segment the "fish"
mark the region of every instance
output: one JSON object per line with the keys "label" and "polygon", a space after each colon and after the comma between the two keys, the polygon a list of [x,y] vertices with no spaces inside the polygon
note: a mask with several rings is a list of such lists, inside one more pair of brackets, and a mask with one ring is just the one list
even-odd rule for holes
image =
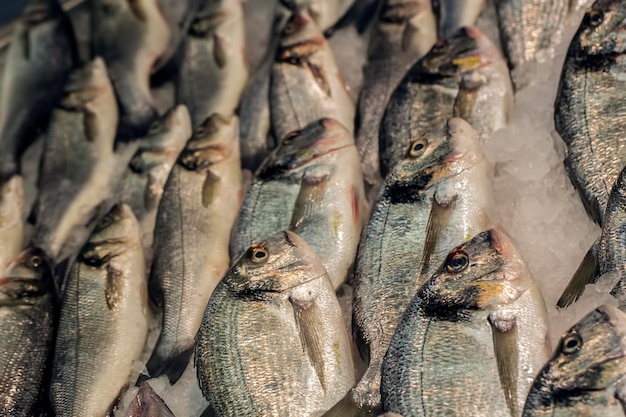
{"label": "fish", "polygon": [[272,68],[270,87],[270,113],[273,136],[280,142],[291,132],[303,128],[309,123],[324,117],[331,117],[339,121],[353,134],[354,126],[355,104],[337,68],[332,51],[318,27],[305,10],[294,12],[282,30],[280,42]]}
{"label": "fish", "polygon": [[0,408],[2,416],[21,417],[32,417],[41,388],[47,361],[54,343],[54,325],[57,314],[57,295],[50,267],[41,251],[34,248],[27,248],[16,258],[0,276],[0,341],[0,368],[2,372],[0,378]]}
{"label": "fish", "polygon": [[561,75],[555,106],[554,122],[556,130],[566,145],[565,165],[571,181],[579,193],[588,214],[592,220],[601,225],[612,186],[626,162],[626,127],[621,121],[626,119],[626,112],[620,92],[626,87],[626,64],[623,59],[624,47],[621,40],[623,33],[623,23],[626,18],[626,4],[615,0],[599,0],[588,10],[569,47]]}
{"label": "fish", "polygon": [[37,187],[39,191],[35,206],[35,229],[33,240],[35,246],[41,248],[55,265],[75,255],[87,240],[99,221],[113,205],[112,199],[130,160],[135,152],[130,146],[113,151],[118,117],[118,110],[113,90],[107,74],[106,66],[102,58],[96,58],[72,74],[65,88],[65,96],[54,110],[45,140],[40,172]]}
{"label": "fish", "polygon": [[380,386],[382,363],[398,322],[420,286],[426,282],[444,260],[452,247],[495,225],[491,169],[483,154],[478,138],[470,125],[462,119],[452,118],[446,123],[444,132],[417,140],[409,148],[406,155],[385,180],[374,205],[358,249],[353,280],[353,334],[367,368],[361,379],[335,407],[326,413],[325,417],[375,416],[381,409]]}
{"label": "fish", "polygon": [[296,131],[286,137],[272,155],[268,157],[251,183],[245,196],[240,213],[233,231],[230,246],[231,259],[235,260],[243,254],[251,244],[284,229],[294,231],[308,243],[319,257],[326,269],[335,289],[339,288],[347,278],[353,264],[362,228],[369,208],[366,199],[358,154],[352,134],[336,120],[325,118],[310,123],[300,131]]}
{"label": "fish", "polygon": [[[583,293],[587,285],[606,282],[605,286],[610,286],[610,293],[618,302],[621,310],[626,309],[626,242],[623,236],[623,231],[626,226],[626,168],[624,168],[614,184],[607,204],[601,235],[593,244],[584,257],[574,275],[556,304],[558,308],[566,308],[577,300]],[[617,282],[613,284],[611,280],[616,278]]]}
{"label": "fish", "polygon": [[232,416],[293,415],[311,417],[331,407],[347,391],[354,381],[354,372],[348,336],[343,323],[341,309],[332,285],[323,265],[308,244],[294,232],[282,231],[254,244],[242,255],[219,283],[209,301],[196,340],[195,361],[200,387],[216,416]]}
{"label": "fish", "polygon": [[545,62],[554,57],[555,49],[562,37],[569,6],[569,0],[499,0],[495,2],[500,36],[504,51],[508,61],[511,74],[516,90],[520,90],[531,84],[531,77],[538,63]]}
{"label": "fish", "polygon": [[503,416],[510,417],[519,416],[534,377],[549,357],[550,351],[546,306],[540,292],[513,243],[504,233],[495,228],[478,234],[469,241],[453,248],[437,271],[418,291],[399,323],[383,362],[381,392],[384,410],[412,416],[441,415]]}
{"label": "fish", "polygon": [[383,3],[370,37],[367,55],[367,62],[363,70],[363,86],[360,92],[357,105],[355,136],[361,159],[363,174],[368,186],[373,187],[380,182],[378,145],[380,125],[385,109],[393,91],[412,65],[430,50],[437,38],[436,23],[430,0],[387,0]]}
{"label": "fish", "polygon": [[451,36],[462,27],[474,26],[481,12],[485,5],[485,0],[433,0],[433,7],[438,18],[438,32],[439,38],[447,38]]}
{"label": "fish", "polygon": [[[499,71],[496,48],[480,30],[473,27],[459,29],[451,38],[438,40],[427,54],[413,65],[394,91],[385,110],[380,129],[379,145],[381,174],[384,179],[393,167],[405,154],[410,144],[419,138],[439,130],[448,118],[462,115],[469,118],[482,110],[476,104],[488,103],[489,113],[495,109],[498,113],[491,117],[498,122],[494,127],[502,125],[500,114],[506,114],[509,110],[501,110],[501,106],[509,106],[512,99],[510,83],[508,88]],[[462,83],[466,92],[457,102]],[[479,133],[486,141],[489,131]],[[482,129],[482,124],[477,127]]]}
{"label": "fish", "polygon": [[150,89],[150,77],[156,67],[158,68],[170,45],[172,33],[167,21],[159,7],[158,0],[92,0],[91,5],[91,42],[92,54],[103,58],[105,62],[116,93],[119,106],[120,118],[118,141],[128,141],[145,136],[151,124],[158,116]]}
{"label": "fish", "polygon": [[201,323],[204,310],[214,289],[229,267],[228,242],[243,196],[238,143],[238,119],[233,115],[227,118],[214,113],[195,132],[178,159],[166,183],[157,216],[153,263],[150,276],[150,290],[153,302],[163,311],[163,321],[161,333],[147,366],[148,373],[155,378],[165,374],[173,385],[180,378],[192,355],[195,336]]}
{"label": "fish", "polygon": [[60,314],[52,367],[49,399],[55,416],[106,416],[116,403],[124,388],[128,386],[134,362],[140,360],[147,338],[149,320],[146,269],[139,225],[129,206],[117,203],[99,223],[70,270]]}
{"label": "fish", "polygon": [[3,150],[0,154],[0,183],[6,181],[20,172],[20,160],[24,152],[36,139],[38,129],[44,130],[54,107],[63,95],[63,87],[71,72],[77,63],[76,45],[70,21],[56,0],[32,0],[26,8],[14,30],[12,40],[7,52],[1,80],[0,97],[0,146]]}
{"label": "fish", "polygon": [[22,213],[24,201],[23,179],[19,175],[15,175],[0,185],[0,276],[12,261],[17,257],[23,249],[23,245],[24,223],[22,217]]}
{"label": "fish", "polygon": [[527,398],[522,415],[524,417],[555,416],[590,416],[621,417],[625,415],[624,374],[626,367],[626,315],[615,307],[603,305],[590,312],[561,336],[558,346],[552,356],[535,378]]}
{"label": "fish", "polygon": [[166,404],[152,388],[148,382],[144,381],[141,385],[135,397],[130,404],[125,416],[128,417],[175,417],[173,413]]}
{"label": "fish", "polygon": [[179,105],[166,114],[163,118],[153,123],[146,137],[142,139],[140,146],[130,162],[126,174],[121,183],[121,201],[130,206],[141,226],[143,247],[147,249],[152,248],[154,231],[158,206],[163,193],[164,185],[175,162],[191,135],[192,131],[189,113],[184,105]]}

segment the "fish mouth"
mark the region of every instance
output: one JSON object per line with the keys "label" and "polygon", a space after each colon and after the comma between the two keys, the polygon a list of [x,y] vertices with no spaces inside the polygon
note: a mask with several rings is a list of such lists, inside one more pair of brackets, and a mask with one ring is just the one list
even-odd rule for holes
{"label": "fish mouth", "polygon": [[354,144],[347,144],[331,149],[319,154],[313,154],[314,148],[315,147],[307,146],[297,149],[301,152],[290,154],[275,163],[264,168],[258,175],[259,179],[270,179],[280,175],[292,172],[312,164],[328,156],[354,146]]}
{"label": "fish mouth", "polygon": [[54,15],[55,10],[51,6],[49,1],[35,1],[31,2],[24,10],[22,17],[22,21],[27,25],[35,25],[50,19],[55,16]]}
{"label": "fish mouth", "polygon": [[483,36],[477,29],[469,27],[461,29],[453,36],[447,40],[441,39],[437,41],[428,54],[422,61],[422,66],[427,72],[435,74],[441,74],[447,76],[455,76],[459,74],[477,69],[486,65],[490,62],[485,58],[485,54],[479,43],[479,38]]}
{"label": "fish mouth", "polygon": [[325,42],[324,38],[320,36],[315,37],[278,48],[275,58],[275,62],[280,63],[286,63],[292,65],[301,65],[308,58],[320,50]]}

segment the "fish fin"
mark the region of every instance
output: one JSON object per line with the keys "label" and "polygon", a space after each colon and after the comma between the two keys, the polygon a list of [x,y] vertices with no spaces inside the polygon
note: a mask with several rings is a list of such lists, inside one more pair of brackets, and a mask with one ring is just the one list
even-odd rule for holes
{"label": "fish fin", "polygon": [[146,188],[144,191],[144,205],[147,210],[154,210],[158,208],[158,204],[163,191],[164,184],[152,175],[148,174],[147,178],[148,180]]}
{"label": "fish fin", "polygon": [[314,300],[308,301],[289,299],[294,308],[295,318],[298,327],[300,338],[304,352],[306,353],[316,373],[324,391],[327,389],[324,377],[324,368],[323,349],[320,343],[321,338],[324,333],[323,327],[322,314],[317,304]]}
{"label": "fish fin", "polygon": [[222,69],[225,67],[227,59],[227,48],[225,44],[223,39],[217,34],[212,37],[214,38],[213,47],[213,56],[218,68]]}
{"label": "fish fin", "polygon": [[360,0],[352,2],[352,5],[336,23],[324,32],[324,36],[328,38],[332,37],[336,31],[347,27],[354,24],[359,34],[363,34],[376,14],[380,0]]}
{"label": "fish fin", "polygon": [[218,194],[218,186],[220,182],[220,178],[217,174],[210,170],[208,170],[206,176],[202,189],[202,204],[205,208],[209,206],[214,200]]}
{"label": "fish fin", "polygon": [[476,104],[477,95],[478,89],[473,89],[461,88],[458,93],[454,105],[453,112],[453,116],[462,118],[465,120],[471,120],[472,112]]}
{"label": "fish fin", "polygon": [[626,415],[626,378],[620,378],[622,379],[617,381],[617,388],[614,397],[618,400],[621,405],[625,415]]}
{"label": "fish fin", "polygon": [[382,409],[374,409],[367,405],[360,405],[355,402],[352,395],[352,390],[350,390],[344,397],[329,410],[322,415],[322,417],[370,417],[377,416],[382,413]]}
{"label": "fish fin", "polygon": [[289,229],[296,232],[299,227],[307,217],[316,212],[317,212],[325,191],[328,185],[328,176],[321,177],[305,177],[302,182],[294,207],[290,224]]}
{"label": "fish fin", "polygon": [[121,297],[123,290],[123,281],[122,272],[114,268],[109,264],[107,264],[106,271],[106,276],[105,297],[108,309],[112,311],[117,310]]}
{"label": "fish fin", "polygon": [[329,97],[331,97],[331,88],[326,76],[326,72],[324,68],[309,61],[307,61],[307,65],[320,89]]}
{"label": "fish fin", "polygon": [[425,275],[430,267],[431,257],[438,243],[442,238],[450,221],[454,206],[456,203],[456,196],[453,196],[447,203],[439,203],[436,198],[433,198],[427,229],[426,239],[425,240],[422,259],[422,268],[419,277],[418,286],[421,286],[429,277]]}
{"label": "fish fin", "polygon": [[189,346],[184,346],[182,348],[176,348],[173,354],[165,356],[156,348],[146,366],[148,372],[152,378],[156,378],[162,375],[166,375],[171,385],[176,383],[181,377],[189,362],[193,353],[194,346],[192,342]]}
{"label": "fish fin", "polygon": [[517,391],[519,352],[518,354],[518,341],[517,324],[515,318],[497,318],[490,314],[489,319],[492,329],[494,349],[497,363],[501,387],[503,391],[507,405],[513,417],[521,414],[518,411]]}
{"label": "fish fin", "polygon": [[597,252],[597,241],[588,251],[582,261],[578,268],[559,299],[557,303],[557,309],[565,308],[578,300],[583,293],[586,285],[593,283],[597,280],[598,268],[599,268]]}
{"label": "fish fin", "polygon": [[201,417],[219,417],[219,415],[212,405],[208,405],[207,407],[200,416]]}

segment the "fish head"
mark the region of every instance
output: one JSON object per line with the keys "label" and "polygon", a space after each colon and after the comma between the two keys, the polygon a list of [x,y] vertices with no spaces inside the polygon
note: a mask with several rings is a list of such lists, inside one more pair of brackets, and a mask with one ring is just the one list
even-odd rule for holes
{"label": "fish head", "polygon": [[575,38],[578,42],[580,48],[586,55],[620,55],[626,51],[626,4],[619,0],[598,0],[587,10],[582,23]]}
{"label": "fish head", "polygon": [[527,268],[510,239],[502,232],[495,228],[478,234],[469,241],[458,246],[450,251],[443,263],[437,271],[418,291],[421,308],[430,316],[461,319],[476,310],[485,310],[492,306],[509,304],[519,298],[533,283]]}
{"label": "fish head", "polygon": [[588,314],[562,335],[557,348],[552,357],[538,375],[537,379],[548,385],[552,392],[591,391],[603,390],[624,376],[626,365],[626,314],[614,307],[605,305],[597,308]]}
{"label": "fish head", "polygon": [[63,12],[61,7],[57,0],[31,0],[25,8],[21,17],[21,20],[25,26],[29,27],[58,18]]}
{"label": "fish head", "polygon": [[243,294],[268,293],[280,293],[304,284],[327,276],[326,270],[315,253],[305,241],[295,233],[290,231],[283,231],[251,246],[236,262],[224,279],[225,283],[233,292]]}
{"label": "fish head", "polygon": [[437,40],[431,49],[417,64],[416,69],[421,73],[443,76],[444,77],[454,77],[483,67],[490,64],[494,61],[494,54],[497,53],[497,49],[484,33],[477,28],[473,27],[462,27],[447,39],[441,39]]}
{"label": "fish head", "polygon": [[303,66],[308,62],[308,58],[320,50],[326,45],[326,41],[319,28],[309,14],[304,10],[298,10],[292,14],[285,24],[281,32],[280,44],[275,57],[275,62],[288,65],[299,66]]}
{"label": "fish head", "polygon": [[259,171],[259,177],[264,178],[272,177],[277,174],[297,169],[327,156],[334,152],[354,145],[354,139],[352,135],[340,122],[330,118],[324,118],[307,124],[303,129],[292,132],[285,137],[273,153],[267,159]]}
{"label": "fish head", "polygon": [[56,289],[54,284],[52,270],[48,261],[43,251],[37,248],[30,248],[26,249],[15,259],[10,263],[0,278],[0,307],[11,306],[30,306],[39,304],[47,296],[55,294]]}
{"label": "fish head", "polygon": [[460,118],[451,118],[446,122],[445,134],[441,136],[433,135],[426,135],[412,142],[409,147],[406,155],[396,166],[387,179],[390,195],[395,194],[399,195],[418,192],[430,188],[434,185],[446,179],[459,174],[471,168],[483,160],[484,156],[477,135],[472,127],[467,122]]}
{"label": "fish head", "polygon": [[178,163],[186,169],[192,171],[205,171],[211,166],[229,157],[233,151],[233,143],[238,140],[238,121],[236,116],[232,115],[227,118],[219,114],[215,113],[206,119],[195,131],[187,143],[185,148],[179,156]]}
{"label": "fish head", "polygon": [[430,8],[430,2],[421,0],[388,0],[384,1],[379,14],[379,22],[390,24],[401,24],[407,22],[413,17]]}

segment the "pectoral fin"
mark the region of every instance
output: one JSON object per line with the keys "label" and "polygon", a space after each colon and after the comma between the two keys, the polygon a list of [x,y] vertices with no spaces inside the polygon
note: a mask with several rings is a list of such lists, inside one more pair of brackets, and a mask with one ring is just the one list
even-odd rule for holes
{"label": "pectoral fin", "polygon": [[308,61],[307,60],[308,67],[312,74],[316,82],[322,91],[329,97],[331,97],[331,89],[330,84],[326,75],[326,72],[324,68]]}
{"label": "pectoral fin", "polygon": [[294,309],[296,323],[298,327],[300,338],[304,352],[305,352],[314,368],[324,391],[326,390],[324,375],[324,369],[323,350],[320,341],[323,334],[323,321],[321,312],[315,301],[303,301],[290,299]]}
{"label": "pectoral fin", "polygon": [[202,189],[202,203],[204,207],[208,207],[215,199],[218,193],[220,180],[219,176],[210,170],[208,170],[206,176]]}
{"label": "pectoral fin", "polygon": [[490,315],[489,319],[492,329],[494,348],[499,374],[500,382],[507,404],[512,416],[517,416],[521,414],[518,411],[517,385],[518,377],[518,365],[519,361],[517,324],[515,318],[506,319],[496,318]]}
{"label": "pectoral fin", "polygon": [[474,89],[460,89],[455,100],[453,112],[453,116],[462,118],[466,120],[471,120],[472,113],[475,106],[476,105],[477,93],[478,90]]}
{"label": "pectoral fin", "polygon": [[225,67],[227,58],[227,47],[223,39],[217,34],[212,37],[214,38],[213,49],[213,53],[214,59],[219,69],[223,69]]}
{"label": "pectoral fin", "polygon": [[429,278],[426,274],[430,267],[430,260],[435,250],[437,245],[443,238],[450,221],[456,201],[456,197],[454,197],[447,203],[443,204],[434,199],[432,201],[431,211],[427,228],[427,231],[422,258],[422,267],[418,283],[419,287]]}
{"label": "pectoral fin", "polygon": [[597,280],[598,272],[597,241],[589,250],[583,259],[577,270],[556,304],[558,308],[563,308],[567,307],[579,299],[583,293],[586,285],[593,283]]}
{"label": "pectoral fin", "polygon": [[328,185],[328,177],[326,176],[313,178],[305,177],[302,182],[299,193],[295,203],[289,229],[297,233],[297,230],[304,220],[313,214],[320,211],[320,204],[324,195],[324,193]]}

